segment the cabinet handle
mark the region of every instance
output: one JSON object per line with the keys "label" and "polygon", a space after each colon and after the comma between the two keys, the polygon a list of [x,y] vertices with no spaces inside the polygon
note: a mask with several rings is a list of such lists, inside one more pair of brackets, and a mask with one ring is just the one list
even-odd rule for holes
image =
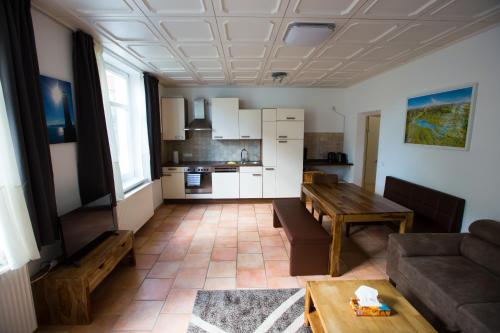
{"label": "cabinet handle", "polygon": [[265,168],[266,171],[273,171],[276,169],[272,168]]}
{"label": "cabinet handle", "polygon": [[289,141],[285,141],[281,140],[277,142],[281,143],[286,143]]}
{"label": "cabinet handle", "polygon": [[241,138],[250,138],[250,136],[241,136]]}
{"label": "cabinet handle", "polygon": [[253,174],[253,176],[260,177],[262,175],[260,174]]}
{"label": "cabinet handle", "polygon": [[297,118],[293,117],[286,117],[287,120],[294,120]]}
{"label": "cabinet handle", "polygon": [[173,175],[170,174],[166,174],[163,176],[169,177]]}
{"label": "cabinet handle", "polygon": [[173,168],[169,167],[168,170],[175,171],[176,169],[177,168]]}
{"label": "cabinet handle", "polygon": [[281,136],[277,136],[280,138],[287,138],[287,136],[279,135]]}
{"label": "cabinet handle", "polygon": [[220,139],[224,137],[222,136],[215,136],[213,137],[217,139],[220,138]]}

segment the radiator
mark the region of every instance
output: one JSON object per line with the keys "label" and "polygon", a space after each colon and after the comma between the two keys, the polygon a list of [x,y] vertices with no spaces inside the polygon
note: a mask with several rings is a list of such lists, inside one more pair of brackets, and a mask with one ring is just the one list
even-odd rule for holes
{"label": "radiator", "polygon": [[35,331],[37,327],[37,323],[29,277],[26,264],[24,267],[14,271],[10,271],[0,275],[0,332],[17,333],[30,333]]}

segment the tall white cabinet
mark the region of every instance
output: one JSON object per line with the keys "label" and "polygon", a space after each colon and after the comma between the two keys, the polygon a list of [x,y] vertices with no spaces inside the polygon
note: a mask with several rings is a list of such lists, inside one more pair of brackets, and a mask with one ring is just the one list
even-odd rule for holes
{"label": "tall white cabinet", "polygon": [[184,98],[162,98],[161,101],[162,135],[162,140],[185,140],[185,120],[186,116],[185,109],[185,102]]}
{"label": "tall white cabinet", "polygon": [[263,109],[262,120],[262,150],[263,172],[263,198],[284,197],[299,197],[303,171],[304,109]]}

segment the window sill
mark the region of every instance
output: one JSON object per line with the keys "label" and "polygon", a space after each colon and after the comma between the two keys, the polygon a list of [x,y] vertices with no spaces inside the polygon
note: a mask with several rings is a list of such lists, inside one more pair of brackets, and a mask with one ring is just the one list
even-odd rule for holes
{"label": "window sill", "polygon": [[124,193],[124,199],[122,200],[125,200],[138,192],[142,190],[151,184],[153,182],[146,180],[143,181],[138,183],[133,187]]}

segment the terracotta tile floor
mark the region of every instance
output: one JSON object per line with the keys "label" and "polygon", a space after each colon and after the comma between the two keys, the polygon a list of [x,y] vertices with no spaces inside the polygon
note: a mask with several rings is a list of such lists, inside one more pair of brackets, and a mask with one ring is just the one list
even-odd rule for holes
{"label": "terracotta tile floor", "polygon": [[[387,279],[385,272],[387,236],[392,231],[383,225],[352,226],[350,237],[343,240],[341,259],[342,276],[334,278],[325,275],[315,276],[292,277],[288,275],[289,244],[283,231],[272,227],[272,204],[259,204],[164,205],[159,208],[153,218],[134,236],[138,263],[135,267],[119,266],[92,295],[93,301],[94,322],[88,326],[62,326],[41,328],[38,332],[165,332],[174,333],[186,331],[197,290],[202,289],[269,288],[302,288],[307,280],[364,279]],[[326,218],[322,226],[329,231],[329,222]]]}

